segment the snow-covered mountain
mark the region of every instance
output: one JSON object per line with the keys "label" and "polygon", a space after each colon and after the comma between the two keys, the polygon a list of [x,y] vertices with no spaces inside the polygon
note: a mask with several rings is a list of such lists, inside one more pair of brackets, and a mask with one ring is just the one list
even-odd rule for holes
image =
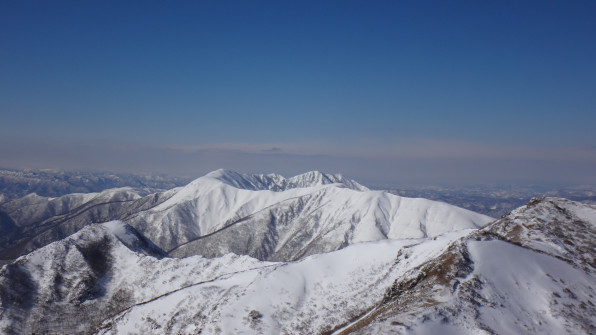
{"label": "snow-covered mountain", "polygon": [[70,171],[46,169],[27,169],[15,170],[0,169],[0,204],[18,198],[34,193],[44,197],[57,197],[74,193],[96,193],[109,189],[126,187],[139,188],[149,188],[155,191],[169,189],[187,184],[189,180],[185,178],[162,175],[138,175],[94,171]]}
{"label": "snow-covered mountain", "polygon": [[356,242],[371,241],[389,238],[409,238],[431,236],[458,229],[481,227],[494,219],[442,203],[419,199],[408,199],[378,191],[370,191],[356,182],[337,175],[328,175],[318,172],[311,172],[287,179],[277,175],[244,175],[224,170],[218,170],[194,181],[174,194],[162,203],[125,220],[173,256],[182,257],[199,254],[211,257],[224,255],[230,252],[249,255],[262,260],[293,260],[312,254],[336,250]]}
{"label": "snow-covered mountain", "polygon": [[6,237],[0,252],[0,258],[7,259],[15,258],[74,233],[89,223],[120,220],[129,224],[171,255],[182,257],[198,254],[211,257],[224,255],[230,252],[249,255],[262,260],[293,260],[312,254],[336,250],[353,243],[391,238],[413,238],[437,235],[452,230],[481,227],[493,218],[442,203],[421,199],[410,199],[378,191],[371,191],[354,181],[339,175],[310,172],[287,179],[278,175],[245,175],[225,170],[217,170],[192,182],[186,186],[163,192],[149,193],[144,190],[126,189],[108,190],[98,194],[82,194],[51,198],[29,196],[0,205],[1,228]]}
{"label": "snow-covered mountain", "polygon": [[133,305],[153,299],[174,290],[204,281],[212,280],[237,271],[265,265],[246,256],[231,255],[213,260],[198,257],[183,259],[163,258],[165,253],[131,227],[119,221],[112,221],[107,223],[88,226],[66,239],[52,243],[27,255],[0,269],[0,334],[45,333],[89,333],[93,326],[100,324],[105,319]]}
{"label": "snow-covered mountain", "polygon": [[4,203],[0,205],[0,259],[13,259],[55,241],[65,238],[91,223],[108,221],[114,218],[123,218],[132,212],[136,212],[150,208],[163,200],[164,193],[154,193],[147,189],[118,188],[103,191],[99,193],[75,193],[55,198],[43,197],[33,194]]}
{"label": "snow-covered mountain", "polygon": [[118,221],[88,226],[71,236],[30,253],[0,270],[0,332],[8,334],[20,333],[165,334],[381,334],[394,333],[417,334],[593,334],[596,329],[596,261],[596,207],[560,199],[548,198],[533,201],[483,228],[458,230],[433,237],[390,239],[352,244],[340,250],[313,255],[289,262],[269,262],[232,254],[209,259],[198,256],[172,259],[128,224]]}
{"label": "snow-covered mountain", "polygon": [[241,174],[230,170],[220,169],[208,174],[204,177],[218,180],[224,183],[237,188],[256,191],[261,190],[283,191],[294,188],[304,188],[323,185],[336,184],[341,187],[346,187],[354,190],[363,191],[368,191],[369,189],[353,180],[346,178],[340,174],[327,174],[317,171],[312,171],[286,179],[282,176],[278,174],[254,175]]}
{"label": "snow-covered mountain", "polygon": [[468,228],[479,228],[494,219],[442,203],[419,199],[404,198],[381,192],[363,192],[342,188],[324,186],[299,189],[299,192],[287,192],[272,195],[277,197],[284,196],[284,200],[266,206],[262,209],[256,208],[243,214],[227,220],[225,224],[196,239],[168,251],[172,256],[181,257],[198,254],[210,257],[220,256],[230,252],[249,255],[264,260],[296,260],[308,255],[337,250],[354,243],[389,239],[432,237],[446,232]]}
{"label": "snow-covered mountain", "polygon": [[[366,334],[384,332],[391,329],[412,334],[446,333],[451,334],[595,334],[596,327],[596,207],[556,198],[534,200],[503,218],[454,242],[445,252],[397,278],[381,303],[371,309],[368,315],[348,324],[341,333]],[[410,262],[409,256],[419,254],[415,249],[405,248],[396,263]]]}

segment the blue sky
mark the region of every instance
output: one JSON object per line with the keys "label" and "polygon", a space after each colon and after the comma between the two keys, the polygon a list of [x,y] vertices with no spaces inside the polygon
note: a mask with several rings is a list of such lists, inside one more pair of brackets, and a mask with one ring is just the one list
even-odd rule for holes
{"label": "blue sky", "polygon": [[313,169],[341,172],[366,181],[385,183],[444,183],[533,182],[596,183],[596,3],[592,1],[200,1],[179,2],[118,1],[4,1],[0,7],[0,167],[71,168],[198,175],[218,166],[248,172],[276,172],[291,174]]}

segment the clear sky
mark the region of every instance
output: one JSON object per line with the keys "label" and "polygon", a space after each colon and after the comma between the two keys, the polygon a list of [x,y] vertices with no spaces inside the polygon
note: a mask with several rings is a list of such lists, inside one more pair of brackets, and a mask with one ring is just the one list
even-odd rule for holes
{"label": "clear sky", "polygon": [[399,184],[513,182],[550,183],[596,183],[596,2],[592,1],[25,1],[0,1],[0,167],[19,167],[111,170],[142,173],[164,173],[195,176],[220,167],[246,172],[277,172],[288,175],[314,169],[342,173],[366,182]]}

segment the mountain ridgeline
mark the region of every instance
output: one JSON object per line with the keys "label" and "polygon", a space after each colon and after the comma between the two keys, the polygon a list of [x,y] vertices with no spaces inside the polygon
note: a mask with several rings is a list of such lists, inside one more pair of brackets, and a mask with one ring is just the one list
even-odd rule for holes
{"label": "mountain ridgeline", "polygon": [[225,170],[217,170],[184,186],[163,192],[151,193],[144,189],[121,188],[88,194],[74,194],[53,198],[30,195],[0,205],[1,219],[0,233],[1,239],[0,259],[10,260],[74,233],[89,224],[120,220],[133,227],[162,249],[176,257],[199,255],[215,257],[231,252],[248,255],[263,260],[294,260],[311,254],[336,250],[353,243],[390,238],[412,238],[433,236],[456,229],[480,227],[491,221],[489,217],[442,203],[421,199],[404,198],[379,191],[371,191],[354,181],[339,175],[311,172],[287,179],[278,175],[244,175]]}
{"label": "mountain ridgeline", "polygon": [[0,333],[145,334],[511,334],[596,334],[596,206],[555,198],[535,199],[498,220],[440,202],[402,197],[379,191],[373,191],[343,176],[312,172],[287,179],[278,175],[244,175],[220,169],[179,188],[157,192],[145,189],[123,188],[51,198],[30,195],[1,204],[1,254],[7,263],[0,271]]}

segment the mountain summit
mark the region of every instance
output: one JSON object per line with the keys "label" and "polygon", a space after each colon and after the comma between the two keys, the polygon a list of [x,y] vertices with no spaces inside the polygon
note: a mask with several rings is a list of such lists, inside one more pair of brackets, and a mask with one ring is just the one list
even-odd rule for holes
{"label": "mountain summit", "polygon": [[237,188],[256,191],[260,190],[283,191],[295,188],[304,188],[324,185],[335,184],[340,187],[344,187],[359,191],[368,191],[368,189],[355,181],[344,177],[340,174],[327,174],[317,171],[312,171],[292,177],[287,179],[280,175],[276,174],[269,174],[265,175],[261,174],[242,174],[232,171],[223,169],[219,169],[208,174],[202,178],[212,178]]}
{"label": "mountain summit", "polygon": [[193,181],[188,185],[175,191],[168,199],[156,206],[124,220],[146,234],[154,242],[173,256],[184,257],[198,254],[210,257],[222,256],[227,253],[245,254],[263,260],[275,260],[286,261],[301,258],[312,254],[337,250],[353,243],[391,238],[412,238],[432,236],[453,230],[481,227],[494,219],[489,217],[446,204],[423,199],[410,199],[378,191],[371,191],[356,182],[339,175],[330,175],[317,172],[310,172],[287,179],[278,175],[245,175],[225,170],[217,170]]}

